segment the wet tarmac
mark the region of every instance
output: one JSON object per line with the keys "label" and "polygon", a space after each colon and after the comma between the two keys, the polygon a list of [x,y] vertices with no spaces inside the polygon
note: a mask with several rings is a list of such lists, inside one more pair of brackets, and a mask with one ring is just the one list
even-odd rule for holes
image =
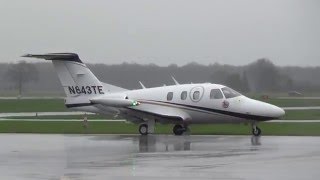
{"label": "wet tarmac", "polygon": [[320,137],[280,137],[274,136],[257,138],[248,136],[183,136],[179,137],[168,135],[135,136],[129,135],[51,135],[29,134],[0,134],[0,140],[2,144],[0,150],[0,179],[118,179],[124,180],[129,179],[145,180],[150,179],[206,179],[243,180],[247,179],[260,180],[279,179],[283,180],[320,179]]}

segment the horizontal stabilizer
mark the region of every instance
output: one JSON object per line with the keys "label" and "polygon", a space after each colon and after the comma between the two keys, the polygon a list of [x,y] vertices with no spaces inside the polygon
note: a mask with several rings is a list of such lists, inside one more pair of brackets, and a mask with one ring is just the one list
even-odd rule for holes
{"label": "horizontal stabilizer", "polygon": [[26,54],[21,57],[36,58],[49,60],[53,60],[68,61],[72,61],[80,63],[82,63],[82,62],[79,57],[78,54],[72,53],[50,53],[46,54]]}

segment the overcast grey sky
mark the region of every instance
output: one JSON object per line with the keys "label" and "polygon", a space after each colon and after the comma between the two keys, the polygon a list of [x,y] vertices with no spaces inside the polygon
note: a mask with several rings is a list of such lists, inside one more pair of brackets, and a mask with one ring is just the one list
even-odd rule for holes
{"label": "overcast grey sky", "polygon": [[118,64],[124,62],[149,63],[155,63],[159,65],[166,65],[174,63],[181,65],[194,61],[203,64],[218,62],[224,64],[243,65],[265,56],[278,65],[298,65],[307,66],[320,65],[320,0],[314,0],[177,0],[56,0],[52,1],[42,0],[0,0],[0,62],[12,62],[17,60],[19,56],[26,53],[67,52],[77,52],[83,61],[93,63]]}

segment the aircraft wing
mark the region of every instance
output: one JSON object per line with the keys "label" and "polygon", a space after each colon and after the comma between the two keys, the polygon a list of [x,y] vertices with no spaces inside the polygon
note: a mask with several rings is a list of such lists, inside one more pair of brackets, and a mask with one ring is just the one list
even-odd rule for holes
{"label": "aircraft wing", "polygon": [[191,118],[188,113],[180,109],[173,107],[161,105],[153,104],[147,104],[142,102],[137,106],[135,106],[127,107],[127,115],[131,117],[137,118],[143,120],[154,119],[158,122],[163,123],[171,123],[175,121],[177,122],[186,121],[190,120]]}
{"label": "aircraft wing", "polygon": [[125,117],[130,121],[137,123],[141,123],[142,122],[150,119],[154,119],[158,122],[163,123],[171,123],[174,121],[181,123],[181,121],[185,121],[192,120],[188,113],[176,107],[172,106],[168,106],[167,104],[155,103],[129,99],[126,99],[126,95],[122,94],[117,94],[113,96],[112,95],[90,99],[90,103],[101,105],[105,107],[111,107],[121,109],[121,114]]}

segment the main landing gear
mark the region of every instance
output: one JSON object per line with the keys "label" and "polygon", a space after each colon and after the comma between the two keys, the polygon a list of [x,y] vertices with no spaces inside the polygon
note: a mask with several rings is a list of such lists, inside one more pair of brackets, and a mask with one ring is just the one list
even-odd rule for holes
{"label": "main landing gear", "polygon": [[141,124],[139,127],[139,133],[142,135],[147,135],[148,133],[148,125],[146,124]]}
{"label": "main landing gear", "polygon": [[[179,136],[182,135],[187,132],[190,132],[190,130],[187,126],[183,126],[183,125],[178,124],[173,127],[173,132],[174,134]],[[142,135],[147,135],[154,132],[154,129],[153,131],[152,126],[150,126],[147,124],[140,124],[139,129],[139,133]]]}
{"label": "main landing gear", "polygon": [[146,135],[154,133],[155,127],[155,120],[147,120],[147,121],[141,124],[140,123],[139,129],[139,133],[142,135]]}
{"label": "main landing gear", "polygon": [[252,134],[255,136],[260,136],[262,131],[261,130],[257,125],[256,122],[253,122],[252,125]]}
{"label": "main landing gear", "polygon": [[183,126],[183,125],[178,124],[173,127],[173,132],[174,134],[179,136],[180,135],[181,135],[186,132],[189,132],[190,131],[188,127],[187,126]]}

